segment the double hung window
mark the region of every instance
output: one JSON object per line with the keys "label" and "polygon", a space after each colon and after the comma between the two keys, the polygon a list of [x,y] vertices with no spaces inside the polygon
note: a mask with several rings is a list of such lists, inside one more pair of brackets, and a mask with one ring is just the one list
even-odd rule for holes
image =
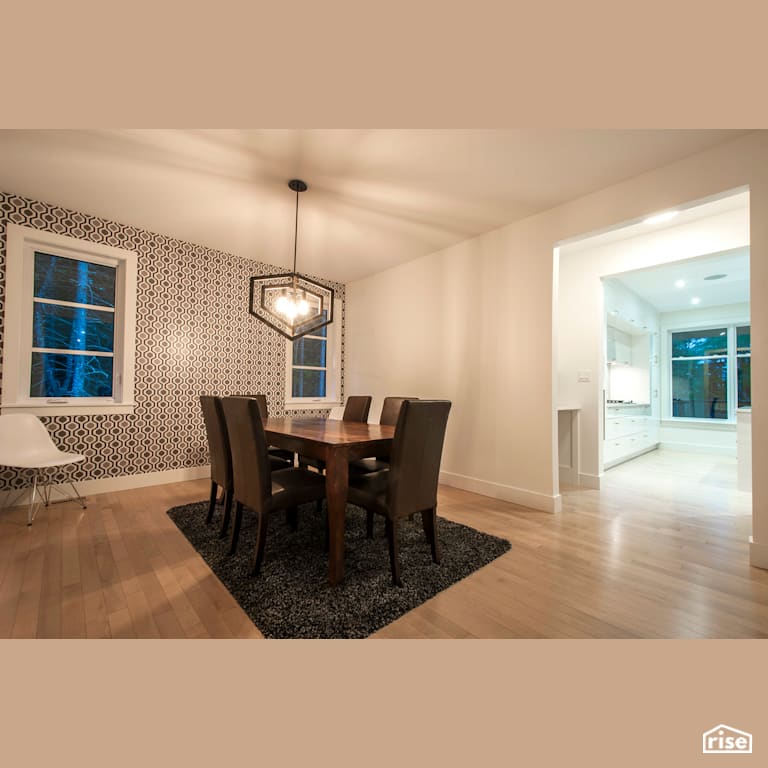
{"label": "double hung window", "polygon": [[46,414],[123,413],[132,412],[135,321],[136,257],[133,252],[10,224],[8,228],[7,268],[8,295],[3,355],[3,411],[22,410]]}

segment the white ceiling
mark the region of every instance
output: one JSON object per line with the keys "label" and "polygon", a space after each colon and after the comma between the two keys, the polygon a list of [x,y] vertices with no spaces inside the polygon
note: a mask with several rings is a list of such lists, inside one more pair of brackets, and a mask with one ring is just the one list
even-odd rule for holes
{"label": "white ceiling", "polygon": [[[749,248],[744,247],[724,253],[674,262],[647,269],[624,273],[615,278],[661,312],[708,308],[750,301],[749,284]],[[721,274],[726,275],[721,279],[707,281],[706,277]],[[701,299],[697,305],[690,303],[693,297]],[[676,286],[677,280],[684,280],[685,285],[681,287]]]}
{"label": "white ceiling", "polygon": [[300,200],[298,270],[346,283],[448,246],[742,135],[744,131],[702,130],[157,130],[0,130],[0,190],[12,192],[277,265],[290,267],[293,250],[294,194],[286,187],[289,178],[303,178],[310,186]]}

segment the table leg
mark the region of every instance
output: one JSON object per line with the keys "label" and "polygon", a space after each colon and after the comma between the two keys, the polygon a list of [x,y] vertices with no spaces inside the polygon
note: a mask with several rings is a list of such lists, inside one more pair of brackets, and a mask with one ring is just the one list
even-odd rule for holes
{"label": "table leg", "polygon": [[345,518],[348,487],[348,461],[344,451],[330,451],[326,463],[326,485],[329,528],[329,563],[328,576],[330,585],[335,585],[343,581],[344,569],[344,546]]}

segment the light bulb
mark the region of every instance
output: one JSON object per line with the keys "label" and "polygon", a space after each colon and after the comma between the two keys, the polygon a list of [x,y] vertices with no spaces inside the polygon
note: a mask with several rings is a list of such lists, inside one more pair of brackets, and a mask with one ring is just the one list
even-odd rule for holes
{"label": "light bulb", "polygon": [[287,300],[287,306],[283,313],[288,317],[289,320],[293,321],[297,314],[297,308],[296,303],[292,300]]}
{"label": "light bulb", "polygon": [[288,301],[287,297],[282,293],[277,299],[275,304],[275,308],[279,313],[285,314],[287,310],[288,305]]}
{"label": "light bulb", "polygon": [[298,303],[298,313],[302,316],[306,316],[309,311],[309,305],[307,301],[302,298]]}

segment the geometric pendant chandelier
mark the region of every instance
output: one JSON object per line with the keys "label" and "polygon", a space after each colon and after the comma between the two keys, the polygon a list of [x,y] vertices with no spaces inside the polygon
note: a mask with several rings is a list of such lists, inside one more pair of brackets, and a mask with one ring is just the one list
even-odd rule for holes
{"label": "geometric pendant chandelier", "polygon": [[299,193],[306,191],[308,187],[304,181],[294,178],[288,183],[289,188],[296,193],[296,203],[293,272],[250,277],[250,286],[249,313],[256,317],[292,341],[332,323],[334,290],[297,272],[296,267]]}

